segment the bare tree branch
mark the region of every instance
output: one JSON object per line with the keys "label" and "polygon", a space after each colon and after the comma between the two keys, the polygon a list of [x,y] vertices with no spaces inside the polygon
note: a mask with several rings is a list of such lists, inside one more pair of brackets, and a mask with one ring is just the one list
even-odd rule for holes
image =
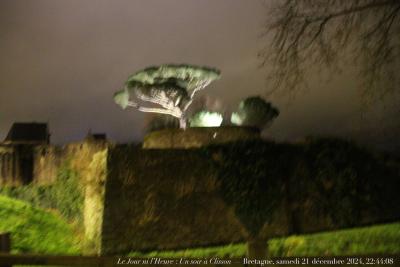
{"label": "bare tree branch", "polygon": [[382,95],[391,90],[399,90],[399,79],[394,74],[396,70],[396,62],[399,58],[400,42],[400,22],[399,18],[400,6],[400,0],[276,0],[271,2],[269,20],[266,25],[264,37],[267,43],[260,55],[262,60],[261,65],[268,69],[268,79],[273,82],[273,89],[290,92],[307,86],[307,75],[311,68],[320,68],[325,67],[331,71],[339,71],[344,58],[348,57],[360,66],[360,74],[364,81],[362,85],[365,91],[370,95]]}

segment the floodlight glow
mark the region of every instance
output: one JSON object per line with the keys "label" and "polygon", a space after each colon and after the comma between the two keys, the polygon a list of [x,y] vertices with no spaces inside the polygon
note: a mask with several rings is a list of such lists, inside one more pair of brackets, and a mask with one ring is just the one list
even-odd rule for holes
{"label": "floodlight glow", "polygon": [[235,125],[242,125],[243,121],[243,120],[235,111],[233,114],[232,112],[231,119],[231,123]]}
{"label": "floodlight glow", "polygon": [[223,119],[222,115],[216,112],[202,112],[198,113],[191,119],[190,124],[191,127],[219,127],[222,123]]}

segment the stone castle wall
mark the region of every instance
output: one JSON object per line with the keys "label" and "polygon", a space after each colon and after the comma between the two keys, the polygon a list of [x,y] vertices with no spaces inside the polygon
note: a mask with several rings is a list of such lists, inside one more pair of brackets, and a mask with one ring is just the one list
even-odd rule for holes
{"label": "stone castle wall", "polygon": [[212,163],[195,150],[146,150],[129,146],[118,146],[109,150],[107,164],[108,168],[107,173],[102,233],[102,254],[108,254],[127,253],[134,250],[167,249],[173,249],[223,244],[242,241],[246,233],[234,215],[233,210],[228,208],[216,192],[219,186]]}
{"label": "stone castle wall", "polygon": [[260,132],[258,128],[246,127],[226,126],[224,127],[197,127],[189,128],[183,131],[182,129],[166,129],[152,132],[145,136],[143,144],[143,148],[150,149],[160,149],[193,148],[200,147],[213,144],[217,144],[237,141],[240,140],[245,140],[260,139]]}
{"label": "stone castle wall", "polygon": [[[79,174],[84,192],[84,217],[85,239],[92,244],[90,253],[117,255],[139,250],[174,249],[232,243],[247,240],[249,236],[245,218],[238,216],[235,204],[223,198],[224,185],[219,168],[231,159],[236,157],[232,164],[232,175],[247,168],[251,174],[254,166],[274,180],[278,181],[279,201],[269,213],[268,220],[259,233],[262,238],[328,230],[400,219],[400,201],[393,185],[398,182],[398,175],[394,176],[367,154],[343,142],[323,142],[312,145],[305,144],[299,145],[277,144],[249,138],[252,142],[236,145],[229,144],[208,150],[200,144],[213,144],[214,134],[212,129],[206,129],[195,138],[177,133],[183,138],[165,142],[164,149],[150,149],[129,145],[114,146],[103,142],[88,141],[70,144],[63,147],[47,146],[34,148],[34,182],[38,184],[52,183],[58,170],[65,163]],[[17,162],[24,147],[0,146],[0,155],[7,155],[5,162]],[[171,132],[166,132],[166,140],[170,140]],[[248,181],[252,175],[246,175],[242,181]],[[182,145],[191,149],[179,149]]]}
{"label": "stone castle wall", "polygon": [[85,140],[81,142],[71,143],[64,146],[58,146],[46,144],[40,145],[27,145],[0,144],[0,186],[20,186],[29,184],[46,185],[52,184],[57,178],[60,167],[70,165],[70,167],[80,172],[87,167],[90,162],[89,158],[95,153],[106,146],[106,142],[102,141],[89,141]]}
{"label": "stone castle wall", "polygon": [[50,145],[0,145],[0,185],[5,186],[20,186],[33,183],[42,185],[45,184],[49,184],[55,181],[58,169],[63,158],[62,148]]}
{"label": "stone castle wall", "polygon": [[[266,217],[257,238],[266,239],[273,237],[333,230],[400,220],[400,199],[394,185],[398,182],[399,177],[383,163],[378,161],[373,155],[344,141],[328,140],[302,145],[279,144],[259,140],[245,143],[221,145],[207,148],[179,149],[145,149],[124,145],[109,148],[102,171],[105,175],[100,184],[104,184],[104,189],[97,199],[102,199],[104,205],[101,226],[98,240],[101,254],[112,255],[126,253],[139,250],[160,250],[207,246],[245,241],[252,237],[250,232],[253,222],[249,216]],[[245,176],[237,178],[234,183],[258,178],[251,176],[255,173],[262,171],[266,176],[257,181],[266,187],[260,196],[266,204],[276,202],[268,212],[264,205],[252,211],[243,210],[242,203],[224,198],[227,183],[221,178],[226,170],[233,176],[247,169]],[[258,200],[252,200],[246,204],[250,210],[258,205]],[[223,165],[230,161],[230,170],[224,169]],[[268,185],[277,188],[275,192],[268,191]],[[270,197],[266,192],[273,193]]]}
{"label": "stone castle wall", "polygon": [[19,172],[18,155],[16,151],[15,147],[7,145],[0,145],[0,186],[3,185],[21,184],[23,182],[20,178]]}
{"label": "stone castle wall", "polygon": [[36,146],[20,144],[14,145],[4,144],[0,144],[0,185],[7,186],[18,186],[32,183],[35,179],[34,175],[35,161],[36,154],[35,151]]}
{"label": "stone castle wall", "polygon": [[65,160],[63,148],[58,146],[50,145],[41,145],[34,147],[33,154],[33,183],[40,185],[47,185],[55,182],[60,168]]}

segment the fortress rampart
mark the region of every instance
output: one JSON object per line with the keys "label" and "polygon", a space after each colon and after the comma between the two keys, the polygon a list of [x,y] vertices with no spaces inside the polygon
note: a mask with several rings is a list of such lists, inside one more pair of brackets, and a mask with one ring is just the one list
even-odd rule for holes
{"label": "fortress rampart", "polygon": [[[139,250],[170,249],[216,245],[245,241],[256,237],[262,239],[293,234],[308,233],[400,220],[400,200],[396,185],[399,180],[398,171],[390,168],[371,154],[346,141],[326,139],[300,144],[281,144],[259,139],[252,129],[235,129],[231,135],[228,129],[211,129],[181,131],[173,130],[156,132],[146,137],[143,146],[127,145],[113,145],[107,142],[88,138],[81,142],[59,147],[46,144],[34,145],[25,151],[17,145],[3,144],[0,148],[1,155],[8,155],[5,162],[19,162],[21,157],[32,157],[32,179],[28,181],[13,175],[13,166],[8,164],[6,180],[2,184],[21,185],[28,183],[50,184],[55,180],[59,167],[66,163],[79,174],[84,194],[83,212],[85,236],[92,249],[87,252],[108,255],[120,255]],[[225,143],[219,136],[231,136],[230,143]],[[15,174],[22,174],[21,170],[14,169]]]}

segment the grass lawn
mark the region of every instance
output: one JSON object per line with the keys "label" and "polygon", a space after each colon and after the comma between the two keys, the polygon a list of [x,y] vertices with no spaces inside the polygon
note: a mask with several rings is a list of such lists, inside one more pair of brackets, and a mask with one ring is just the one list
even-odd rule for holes
{"label": "grass lawn", "polygon": [[79,253],[79,247],[71,226],[64,220],[54,214],[33,206],[25,202],[0,195],[0,232],[11,232],[12,240],[12,253],[30,253],[53,254],[75,254]]}
{"label": "grass lawn", "polygon": [[[307,235],[292,236],[285,238],[276,238],[269,241],[269,246],[271,257],[297,256],[312,256],[335,255],[351,255],[374,254],[400,254],[400,223],[391,223],[393,224],[378,225],[367,227]],[[176,251],[155,251],[147,253],[133,252],[128,256],[155,257],[182,257],[207,258],[215,256],[220,257],[227,257],[240,258],[246,255],[246,244],[233,244],[224,246],[188,249]]]}

